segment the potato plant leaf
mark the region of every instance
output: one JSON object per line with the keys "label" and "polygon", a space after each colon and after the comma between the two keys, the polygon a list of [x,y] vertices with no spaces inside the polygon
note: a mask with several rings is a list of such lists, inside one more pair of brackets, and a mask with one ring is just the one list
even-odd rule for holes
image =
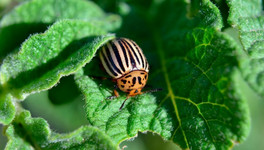
{"label": "potato plant leaf", "polygon": [[264,17],[262,7],[262,0],[246,0],[242,1],[236,0],[227,0],[228,4],[230,8],[230,12],[228,20],[231,25],[238,29],[239,34],[239,38],[243,48],[244,55],[241,56],[239,60],[240,64],[240,69],[243,76],[249,84],[260,96],[264,97],[264,60],[263,62],[264,54]]}
{"label": "potato plant leaf", "polygon": [[29,111],[24,110],[18,114],[14,120],[11,125],[8,126],[5,132],[9,140],[6,146],[6,150],[19,149],[31,149],[35,148],[40,149],[89,149],[94,150],[103,149],[116,150],[116,148],[111,141],[109,137],[102,132],[96,128],[89,126],[83,126],[73,132],[66,134],[59,134],[54,132],[50,130],[48,123],[44,119],[40,118],[32,118]]}
{"label": "potato plant leaf", "polygon": [[0,97],[0,123],[3,124],[9,124],[11,122],[15,115],[15,106],[12,100],[12,96],[9,94],[2,94]]}
{"label": "potato plant leaf", "polygon": [[11,51],[20,46],[21,43],[31,34],[45,31],[48,26],[59,20],[66,19],[77,19],[84,20],[99,27],[103,28],[107,30],[113,30],[117,28],[120,24],[120,20],[119,16],[112,14],[107,14],[93,2],[84,0],[64,0],[60,1],[48,0],[31,0],[23,3],[8,13],[1,19],[0,24],[1,29],[0,30],[0,58],[4,58]]}
{"label": "potato plant leaf", "polygon": [[1,27],[9,26],[14,24],[25,23],[52,23],[61,19],[79,19],[93,22],[96,21],[100,21],[100,19],[106,19],[106,15],[101,8],[97,6],[97,5],[90,1],[80,0],[66,0],[60,1],[48,0],[42,1],[44,0],[30,0],[23,3],[8,13],[4,16],[0,23]]}
{"label": "potato plant leaf", "polygon": [[[236,42],[221,30],[223,26],[223,19],[217,6],[209,0],[194,1],[176,0],[157,1],[145,0],[123,1],[123,16],[124,21],[117,33],[120,37],[126,37],[135,40],[143,50],[150,64],[150,69],[148,85],[164,89],[156,93],[146,93],[128,99],[122,110],[118,110],[126,97],[125,93],[120,92],[120,97],[111,100],[107,99],[112,93],[114,83],[110,81],[97,79],[93,74],[100,74],[99,62],[96,53],[101,46],[116,36],[107,32],[118,28],[120,21],[119,17],[115,15],[108,15],[92,2],[84,0],[66,0],[62,1],[46,0],[33,0],[25,2],[3,17],[1,22],[0,39],[11,33],[16,33],[11,29],[20,29],[31,28],[36,24],[37,28],[29,32],[43,31],[47,25],[53,24],[45,32],[32,35],[24,42],[20,40],[12,46],[12,36],[6,38],[7,42],[0,42],[0,59],[5,58],[1,60],[0,75],[0,123],[5,125],[5,134],[9,140],[5,149],[118,149],[118,145],[123,141],[135,137],[139,132],[145,132],[149,131],[157,133],[165,140],[170,140],[184,149],[229,149],[236,143],[242,142],[247,137],[249,129],[249,118],[246,102],[240,97],[234,77],[242,61],[237,59],[236,53],[239,48]],[[32,118],[29,112],[22,109],[18,103],[30,94],[50,89],[59,82],[60,78],[74,73],[74,81],[84,96],[87,118],[91,126],[84,126],[69,134],[59,134],[51,131],[47,122],[41,118]],[[244,29],[237,24],[240,20],[236,16],[238,12],[234,6],[237,1],[228,1],[231,10],[230,21],[235,26]],[[241,32],[241,41],[244,47],[249,47],[251,41]],[[258,16],[258,10],[247,13],[247,17]],[[249,8],[242,3],[245,8],[241,12],[242,16]],[[21,31],[24,38],[30,33]],[[257,58],[262,55],[251,55]],[[259,38],[257,33],[254,38]],[[261,45],[255,45],[256,49]],[[21,47],[17,48],[21,42]],[[145,91],[149,90],[146,86]]]}
{"label": "potato plant leaf", "polygon": [[[3,62],[0,73],[0,80],[2,85],[2,89],[0,94],[3,102],[5,101],[5,94],[10,93],[14,99],[24,99],[28,94],[42,91],[50,88],[56,84],[62,76],[72,74],[92,59],[97,49],[108,40],[113,38],[113,35],[104,36],[95,40],[88,39],[86,37],[99,36],[107,33],[103,29],[98,28],[86,21],[78,20],[64,20],[56,23],[52,26],[44,33],[31,36],[28,40],[23,43],[19,52],[8,56]],[[5,118],[10,120],[10,116]],[[6,124],[7,120],[2,122]]]}
{"label": "potato plant leaf", "polygon": [[[119,98],[107,101],[107,97],[112,95],[113,87],[104,83],[105,81],[97,80],[89,77],[89,70],[84,70],[77,72],[75,76],[77,84],[85,96],[86,104],[87,118],[92,125],[97,127],[105,133],[110,136],[114,143],[117,144],[126,139],[136,136],[138,131],[144,132],[151,131],[160,134],[164,139],[172,141],[184,149],[227,149],[233,146],[235,142],[240,142],[244,140],[248,134],[249,120],[245,101],[240,99],[239,95],[236,93],[233,81],[233,75],[238,64],[235,54],[237,46],[233,40],[227,35],[219,31],[222,26],[221,16],[219,11],[215,5],[208,0],[201,1],[199,9],[193,18],[188,18],[186,7],[192,5],[181,1],[169,1],[148,1],[152,5],[136,7],[142,1],[136,1],[131,4],[131,12],[124,20],[124,24],[121,29],[120,33],[133,37],[143,49],[151,65],[149,83],[156,87],[163,88],[163,91],[152,94],[144,94],[128,99],[123,109],[119,112],[119,107],[125,99],[124,93]],[[133,22],[141,25],[139,28],[134,27]]]}
{"label": "potato plant leaf", "polygon": [[116,29],[120,24],[120,17],[116,15],[112,14],[107,14],[99,7],[94,3],[90,1],[82,0],[64,0],[60,1],[48,0],[32,0],[24,2],[11,11],[6,14],[0,21],[0,62],[2,62],[2,59],[8,54],[18,48],[21,44],[30,34],[35,33],[44,32],[48,26],[59,20],[66,19],[75,19],[84,20],[97,27],[107,31]]}

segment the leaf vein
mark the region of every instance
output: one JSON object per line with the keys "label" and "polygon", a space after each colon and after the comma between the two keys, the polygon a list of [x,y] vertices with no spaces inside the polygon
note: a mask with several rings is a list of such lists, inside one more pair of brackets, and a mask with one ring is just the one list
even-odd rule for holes
{"label": "leaf vein", "polygon": [[[160,58],[161,62],[161,66],[163,71],[166,84],[169,92],[168,94],[170,95],[171,101],[173,105],[176,116],[179,123],[179,129],[180,127],[184,138],[184,140],[188,149],[189,149],[189,144],[184,130],[183,129],[181,125],[181,118],[180,118],[178,110],[176,101],[175,96],[172,89],[170,82],[168,73],[165,60],[164,54],[163,52],[161,43],[159,39],[157,38],[160,37],[156,34],[154,34],[155,41]],[[173,139],[173,136],[172,137]]]}

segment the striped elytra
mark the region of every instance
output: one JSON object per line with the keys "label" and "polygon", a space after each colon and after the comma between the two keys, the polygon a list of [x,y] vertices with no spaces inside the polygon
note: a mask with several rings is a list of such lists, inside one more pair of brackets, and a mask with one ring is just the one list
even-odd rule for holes
{"label": "striped elytra", "polygon": [[128,93],[128,96],[134,96],[140,94],[142,89],[145,86],[148,79],[149,65],[140,47],[133,41],[129,39],[125,38],[117,38],[110,41],[103,46],[99,52],[99,56],[103,66],[106,71],[117,83],[118,88],[123,91]]}

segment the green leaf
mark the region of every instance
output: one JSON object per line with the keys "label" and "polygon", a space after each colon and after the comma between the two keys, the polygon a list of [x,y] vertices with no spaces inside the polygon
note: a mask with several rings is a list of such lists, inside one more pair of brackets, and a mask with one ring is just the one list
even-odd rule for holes
{"label": "green leaf", "polygon": [[264,98],[264,60],[263,62],[264,54],[264,19],[261,0],[247,0],[241,1],[237,0],[227,1],[230,8],[230,12],[228,20],[231,25],[238,29],[239,34],[239,38],[242,45],[244,55],[241,55],[239,60],[240,64],[240,69],[243,76],[252,88],[260,95]]}
{"label": "green leaf", "polygon": [[[133,137],[140,131],[151,131],[159,134],[164,138],[172,141],[178,144],[183,148],[200,149],[205,149],[214,148],[225,149],[233,145],[232,141],[242,142],[248,133],[248,117],[242,113],[246,110],[244,101],[239,101],[234,97],[234,93],[230,92],[233,88],[231,84],[231,68],[237,64],[233,56],[229,56],[234,49],[230,48],[226,49],[226,45],[231,45],[224,35],[216,33],[212,30],[205,31],[198,29],[193,33],[194,39],[208,39],[207,44],[199,41],[194,45],[193,50],[189,52],[186,58],[176,57],[165,62],[162,73],[157,74],[153,77],[150,73],[150,78],[155,81],[166,83],[162,88],[167,90],[159,95],[166,95],[158,100],[152,95],[145,94],[128,100],[124,108],[120,112],[119,109],[126,96],[110,101],[105,99],[112,94],[111,88],[102,87],[100,81],[94,81],[80,72],[76,76],[78,84],[86,97],[86,104],[87,117],[91,124],[102,130],[113,139],[114,143],[118,144],[125,139]],[[201,53],[200,57],[196,58],[195,54]],[[218,72],[224,72],[223,76]],[[165,79],[158,78],[165,76]],[[205,55],[206,52],[211,56]],[[210,63],[205,63],[210,60]]]}
{"label": "green leaf", "polygon": [[1,30],[0,31],[0,58],[4,58],[11,51],[20,46],[20,45],[29,35],[33,33],[37,33],[45,31],[48,26],[53,23],[59,20],[66,19],[77,19],[84,20],[99,27],[103,28],[107,30],[113,30],[117,28],[120,24],[120,20],[119,16],[111,14],[107,14],[102,11],[97,5],[90,1],[82,0],[65,0],[61,1],[47,0],[32,0],[23,3],[5,15],[2,19],[0,23]]}
{"label": "green leaf", "polygon": [[5,149],[9,150],[14,149],[22,149],[26,150],[29,149],[33,149],[33,148],[30,144],[30,143],[24,141],[24,139],[20,137],[15,132],[14,126],[12,125],[11,125],[6,129],[5,133],[6,131],[6,136],[7,136],[9,140],[5,148]]}
{"label": "green leaf", "polygon": [[[16,99],[24,99],[29,94],[42,91],[50,88],[56,84],[62,76],[65,76],[73,73],[83,66],[92,59],[97,49],[103,44],[114,37],[113,35],[102,36],[101,38],[93,40],[86,38],[88,37],[97,36],[105,34],[107,33],[101,29],[96,27],[88,22],[79,20],[66,20],[64,21],[59,21],[49,28],[45,33],[33,35],[28,40],[23,43],[19,52],[8,56],[4,61],[1,67],[0,74],[0,80],[2,85],[2,89],[0,92],[0,97],[3,98],[5,94],[9,93]],[[5,102],[4,98],[0,100]],[[4,123],[8,121],[0,121]]]}
{"label": "green leaf", "polygon": [[[119,142],[135,137],[139,131],[143,132],[150,131],[157,133],[165,139],[174,142],[184,149],[229,149],[236,143],[242,142],[248,134],[249,128],[248,108],[245,102],[240,96],[234,81],[239,63],[236,58],[237,45],[229,36],[221,32],[223,25],[223,20],[219,10],[210,0],[203,0],[198,3],[180,0],[154,1],[134,1],[127,5],[124,1],[122,6],[129,6],[123,14],[125,20],[118,34],[135,40],[142,48],[151,66],[150,75],[148,84],[164,90],[157,93],[147,93],[128,99],[123,110],[118,110],[127,96],[121,92],[119,98],[107,101],[107,97],[112,95],[113,83],[92,78],[88,76],[100,73],[97,61],[87,64],[95,55],[97,49],[116,36],[107,34],[107,31],[118,26],[103,13],[103,17],[97,16],[87,21],[81,11],[77,10],[81,15],[76,18],[68,7],[61,1],[56,1],[47,0],[47,4],[54,1],[54,5],[44,4],[39,0],[34,0],[17,7],[22,9],[15,9],[14,13],[5,18],[7,22],[3,22],[4,26],[9,27],[20,22],[33,24],[43,19],[44,24],[56,22],[44,33],[31,36],[24,42],[19,50],[10,54],[4,59],[0,72],[0,107],[1,123],[8,124],[13,120],[6,130],[6,134],[9,138],[7,149],[18,147],[26,149],[117,149]],[[56,85],[62,76],[66,76],[75,73],[75,81],[85,98],[87,118],[93,127],[83,127],[69,134],[58,134],[51,131],[46,121],[40,118],[32,119],[28,111],[18,110],[14,119],[16,99],[24,99],[27,95],[49,89]],[[29,14],[40,9],[40,15],[34,14],[31,21]],[[50,6],[59,6],[53,11],[48,11]],[[77,8],[73,0],[67,2]],[[68,16],[64,18],[57,18],[57,15]],[[79,0],[80,4],[87,2]]]}
{"label": "green leaf", "polygon": [[[4,16],[1,22],[1,26],[3,27],[8,26],[12,24],[23,23],[52,23],[58,20],[63,19],[80,19],[89,21],[98,20],[100,19],[98,18],[104,18],[105,16],[104,12],[96,5],[93,2],[81,0],[65,0],[61,2],[60,1],[46,0],[45,1],[41,0],[32,0],[23,3],[14,9]],[[71,9],[67,11],[64,11],[68,9]]]}
{"label": "green leaf", "polygon": [[4,95],[4,94],[0,96],[0,123],[7,125],[8,124],[14,119],[15,113],[15,107],[13,102],[12,101],[12,96],[9,94]]}
{"label": "green leaf", "polygon": [[[112,95],[113,85],[111,86],[104,81],[89,78],[89,70],[77,72],[75,76],[77,84],[85,96],[86,104],[87,118],[92,125],[97,127],[111,137],[116,145],[122,141],[136,136],[138,132],[152,131],[161,135],[164,139],[172,141],[184,149],[228,149],[238,142],[242,142],[247,137],[249,129],[249,122],[248,109],[245,101],[241,99],[235,90],[235,86],[233,82],[233,75],[238,65],[235,54],[237,47],[234,41],[226,34],[219,32],[222,26],[221,16],[219,11],[209,0],[205,0],[200,3],[199,11],[194,16],[194,18],[187,18],[185,15],[191,12],[186,11],[186,7],[192,5],[179,1],[157,1],[149,2],[151,7],[143,5],[138,6],[141,1],[134,1],[129,15],[125,17],[123,26],[118,34],[126,35],[134,40],[141,46],[151,65],[148,84],[151,84],[158,88],[163,88],[163,91],[154,94],[144,94],[128,99],[123,109],[119,112],[119,108],[125,99],[124,92],[118,99],[108,100],[106,98]],[[135,23],[140,24],[140,28],[135,28]]]}
{"label": "green leaf", "polygon": [[[49,24],[57,21],[63,19],[78,19],[88,21],[95,24],[99,26],[103,26],[109,29],[115,29],[120,23],[119,19],[121,19],[116,15],[108,15],[104,13],[102,9],[97,6],[97,5],[90,1],[82,0],[66,0],[62,1],[46,0],[45,1],[41,0],[32,0],[23,3],[7,14],[3,18],[0,23],[1,27],[9,26],[14,24],[27,23],[27,24],[34,23],[42,23]],[[105,25],[105,21],[109,23],[107,27]]]}
{"label": "green leaf", "polygon": [[[156,104],[156,98],[152,95],[142,95],[133,99],[134,100],[129,99],[126,104],[125,108],[120,111],[119,112],[119,108],[123,102],[125,98],[124,96],[121,97],[112,101],[107,101],[106,98],[111,95],[111,90],[105,87],[100,87],[101,84],[91,79],[87,76],[83,75],[82,70],[76,74],[77,83],[85,96],[86,102],[86,106],[87,118],[92,125],[97,127],[111,137],[115,144],[119,144],[122,140],[133,137],[137,134],[138,131],[144,131],[149,130],[161,134],[161,131],[164,137],[169,138],[170,136],[170,130],[172,127],[171,119],[170,121],[167,117],[168,117],[164,108],[159,108]],[[154,112],[158,116],[153,116]]]}
{"label": "green leaf", "polygon": [[229,18],[228,17],[229,22],[233,25],[238,26],[239,21],[242,21],[242,18],[251,18],[255,16],[259,16],[261,15],[261,11],[262,5],[261,0],[246,0],[242,1],[236,0],[228,0],[227,3],[229,5],[230,9]]}
{"label": "green leaf", "polygon": [[[200,22],[200,26],[204,27],[205,26],[212,26],[218,30],[222,30],[221,29],[223,26],[223,22],[219,9],[209,0],[202,0],[202,5],[200,1],[191,1],[188,7],[189,8],[187,13],[189,17],[194,17],[198,14],[200,15],[199,19],[201,20]],[[197,17],[196,19],[198,19]],[[199,11],[200,10],[202,11]],[[211,15],[208,15],[209,14]]]}
{"label": "green leaf", "polygon": [[6,146],[7,150],[11,150],[15,148],[24,149],[30,149],[34,148],[43,149],[95,149],[93,150],[102,149],[117,149],[112,143],[109,137],[96,128],[89,126],[84,126],[71,133],[65,134],[59,134],[51,131],[48,124],[44,119],[40,118],[31,118],[29,111],[21,111],[16,117],[13,123],[7,127],[5,133],[9,140]]}

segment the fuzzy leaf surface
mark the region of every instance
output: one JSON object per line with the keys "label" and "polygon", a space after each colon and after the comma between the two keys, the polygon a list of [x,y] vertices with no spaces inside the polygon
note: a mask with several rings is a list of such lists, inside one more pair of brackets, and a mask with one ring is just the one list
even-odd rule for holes
{"label": "fuzzy leaf surface", "polygon": [[[73,73],[83,66],[92,59],[97,49],[103,44],[114,37],[113,35],[104,36],[94,40],[93,36],[98,36],[106,34],[106,32],[100,28],[96,27],[88,22],[80,20],[64,20],[56,23],[44,33],[31,36],[28,40],[23,43],[19,52],[8,56],[3,62],[0,72],[0,78],[2,89],[0,92],[1,102],[5,102],[6,94],[11,94],[14,99],[24,99],[29,94],[49,89],[57,83],[62,76],[65,76]],[[13,116],[6,117],[9,121]],[[2,122],[6,124],[7,120]]]}
{"label": "fuzzy leaf surface", "polygon": [[[184,3],[186,2],[169,0],[170,1],[149,1],[143,2],[149,5],[141,5],[142,1],[132,1],[130,14],[125,17],[123,25],[119,32],[122,36],[129,37],[137,42],[144,52],[151,66],[149,76],[149,80],[148,84],[154,85],[154,87],[163,88],[163,91],[151,94],[143,94],[139,96],[128,99],[123,109],[119,112],[119,107],[125,99],[124,92],[119,98],[112,100],[105,99],[112,95],[113,85],[89,77],[93,72],[85,69],[75,74],[76,82],[85,96],[86,104],[87,118],[93,126],[97,127],[108,135],[118,144],[122,141],[136,136],[138,131],[151,131],[160,134],[164,139],[172,141],[184,149],[227,149],[233,146],[235,142],[240,142],[244,140],[248,134],[249,120],[245,101],[239,99],[239,95],[235,92],[232,76],[234,71],[238,65],[237,59],[234,54],[237,47],[233,44],[233,40],[223,33],[219,32],[222,26],[222,22],[220,12],[214,4],[207,0],[203,0],[200,4],[199,10],[196,14],[192,14],[193,18],[189,18],[187,14],[193,13],[185,9],[192,4]],[[135,26],[135,21],[140,27]]]}
{"label": "fuzzy leaf surface", "polygon": [[89,126],[85,126],[81,127],[75,131],[67,134],[59,134],[54,132],[50,130],[48,123],[44,119],[40,118],[32,118],[28,111],[21,111],[16,117],[12,124],[8,126],[5,132],[9,140],[6,146],[6,150],[19,149],[31,149],[35,148],[42,149],[89,149],[93,150],[104,149],[115,150],[116,148],[111,141],[109,137],[96,128]]}
{"label": "fuzzy leaf surface", "polygon": [[0,58],[2,59],[9,53],[21,45],[21,44],[30,34],[42,32],[46,30],[48,26],[49,26],[55,22],[64,19],[75,19],[84,20],[99,27],[103,28],[107,30],[113,30],[117,28],[120,24],[120,20],[119,16],[111,14],[107,14],[93,2],[85,0],[62,0],[58,1],[50,0],[30,0],[21,4],[9,12],[1,19],[0,24]]}

